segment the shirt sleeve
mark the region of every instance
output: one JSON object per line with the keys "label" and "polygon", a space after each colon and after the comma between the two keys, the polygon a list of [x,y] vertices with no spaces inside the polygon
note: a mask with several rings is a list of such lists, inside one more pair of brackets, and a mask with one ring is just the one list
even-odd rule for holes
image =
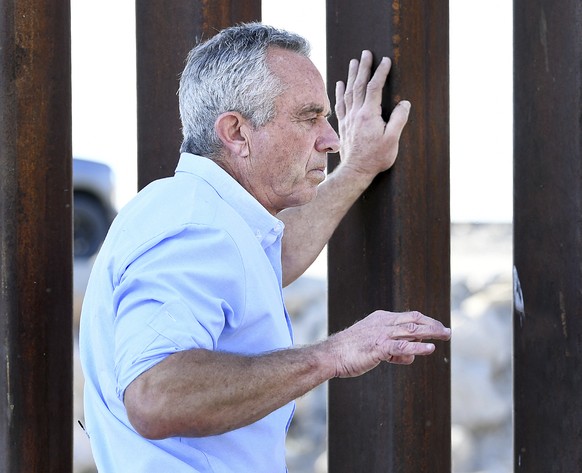
{"label": "shirt sleeve", "polygon": [[188,225],[171,235],[166,235],[151,243],[145,251],[139,252],[123,272],[114,293],[114,300],[116,317],[114,325],[115,347],[114,357],[118,396],[122,399],[125,389],[137,376],[161,361],[167,356],[178,351],[198,348],[215,349],[219,338],[226,325],[236,325],[245,314],[244,268],[239,250],[230,236],[224,231],[201,225]]}

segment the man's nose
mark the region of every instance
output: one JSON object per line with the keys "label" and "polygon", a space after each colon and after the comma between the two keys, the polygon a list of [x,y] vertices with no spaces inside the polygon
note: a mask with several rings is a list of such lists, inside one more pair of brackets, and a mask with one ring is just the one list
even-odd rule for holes
{"label": "man's nose", "polygon": [[339,137],[329,122],[326,121],[325,128],[321,135],[316,142],[316,147],[317,151],[330,153],[334,153],[339,151],[340,143]]}

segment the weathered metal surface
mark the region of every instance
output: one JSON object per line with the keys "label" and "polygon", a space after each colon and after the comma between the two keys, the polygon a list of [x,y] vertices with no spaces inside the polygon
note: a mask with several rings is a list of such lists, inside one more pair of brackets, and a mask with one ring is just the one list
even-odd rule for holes
{"label": "weathered metal surface", "polygon": [[180,74],[183,69],[187,54],[200,38],[208,38],[224,27],[241,22],[257,21],[261,18],[261,0],[231,0],[227,1],[195,0],[184,0],[169,2],[158,0],[136,2],[137,71],[138,135],[138,187],[142,188],[153,180],[173,174],[179,155],[179,150],[182,139],[179,116],[177,92]]}
{"label": "weathered metal surface", "polygon": [[515,471],[574,472],[582,469],[582,143],[582,3],[578,0],[550,1],[514,0],[514,275],[515,279],[514,316],[514,398],[515,406],[514,429]]}
{"label": "weathered metal surface", "polygon": [[0,1],[0,324],[0,472],[70,472],[72,467],[72,235],[70,14],[68,2],[47,2],[38,0]]}
{"label": "weathered metal surface", "polygon": [[[393,168],[379,177],[351,210],[329,244],[329,332],[340,330],[378,308],[397,311],[415,308],[450,325],[450,261],[448,59],[448,2],[443,0],[389,1],[374,0],[365,3],[337,0],[327,0],[328,67],[328,90],[333,91],[336,80],[346,80],[348,59],[360,56],[361,49],[371,49],[377,60],[385,54],[393,59],[393,66],[383,104],[388,112],[399,99],[409,99],[412,104],[410,120],[402,137],[399,157]],[[358,379],[331,380],[329,389],[329,473],[351,472],[422,472],[443,473],[451,470],[450,429],[450,352],[448,343],[437,343],[437,352],[428,358],[418,358],[412,366],[383,365]]]}

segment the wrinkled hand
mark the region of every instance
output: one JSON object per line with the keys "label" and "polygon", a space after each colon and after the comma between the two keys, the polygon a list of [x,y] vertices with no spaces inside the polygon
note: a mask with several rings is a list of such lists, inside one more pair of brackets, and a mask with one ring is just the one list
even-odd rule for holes
{"label": "wrinkled hand", "polygon": [[438,321],[415,311],[409,312],[396,313],[379,310],[374,312],[345,330],[334,335],[327,340],[334,359],[336,377],[354,377],[365,373],[384,361],[397,364],[412,364],[416,355],[430,355],[435,349],[435,344],[422,342],[426,339],[441,340],[449,340],[451,336],[451,330]]}
{"label": "wrinkled hand", "polygon": [[336,102],[335,111],[337,116],[341,142],[340,153],[343,165],[365,175],[371,180],[380,172],[387,170],[393,165],[397,157],[400,135],[408,119],[410,105],[409,101],[402,101],[394,109],[387,124],[382,117],[381,110],[382,91],[391,67],[391,60],[385,56],[370,79],[373,56],[370,51],[364,50],[360,61],[352,59],[349,65],[347,83],[338,82],[336,86]]}

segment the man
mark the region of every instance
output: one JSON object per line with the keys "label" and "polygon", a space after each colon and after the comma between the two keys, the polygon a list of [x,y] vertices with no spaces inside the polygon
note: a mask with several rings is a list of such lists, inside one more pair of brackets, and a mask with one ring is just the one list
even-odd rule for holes
{"label": "man", "polygon": [[[95,263],[85,299],[81,323],[81,354],[86,379],[85,416],[97,466],[104,472],[285,472],[284,441],[294,408],[293,400],[331,378],[362,375],[383,361],[406,364],[435,350],[425,339],[449,339],[451,331],[437,321],[416,312],[394,313],[378,310],[347,329],[315,345],[293,348],[290,322],[282,299],[282,287],[297,278],[315,259],[350,206],[378,173],[391,167],[396,157],[399,137],[408,117],[409,103],[398,104],[387,125],[380,116],[381,92],[391,65],[385,57],[371,78],[371,53],[364,50],[360,61],[350,61],[347,84],[338,83],[336,95],[341,142],[327,120],[331,110],[322,78],[308,56],[310,47],[302,37],[259,24],[230,27],[192,50],[182,76],[179,96],[184,138],[176,176],[152,183],[119,213]],[[340,150],[342,164],[325,179],[326,153]]]}

